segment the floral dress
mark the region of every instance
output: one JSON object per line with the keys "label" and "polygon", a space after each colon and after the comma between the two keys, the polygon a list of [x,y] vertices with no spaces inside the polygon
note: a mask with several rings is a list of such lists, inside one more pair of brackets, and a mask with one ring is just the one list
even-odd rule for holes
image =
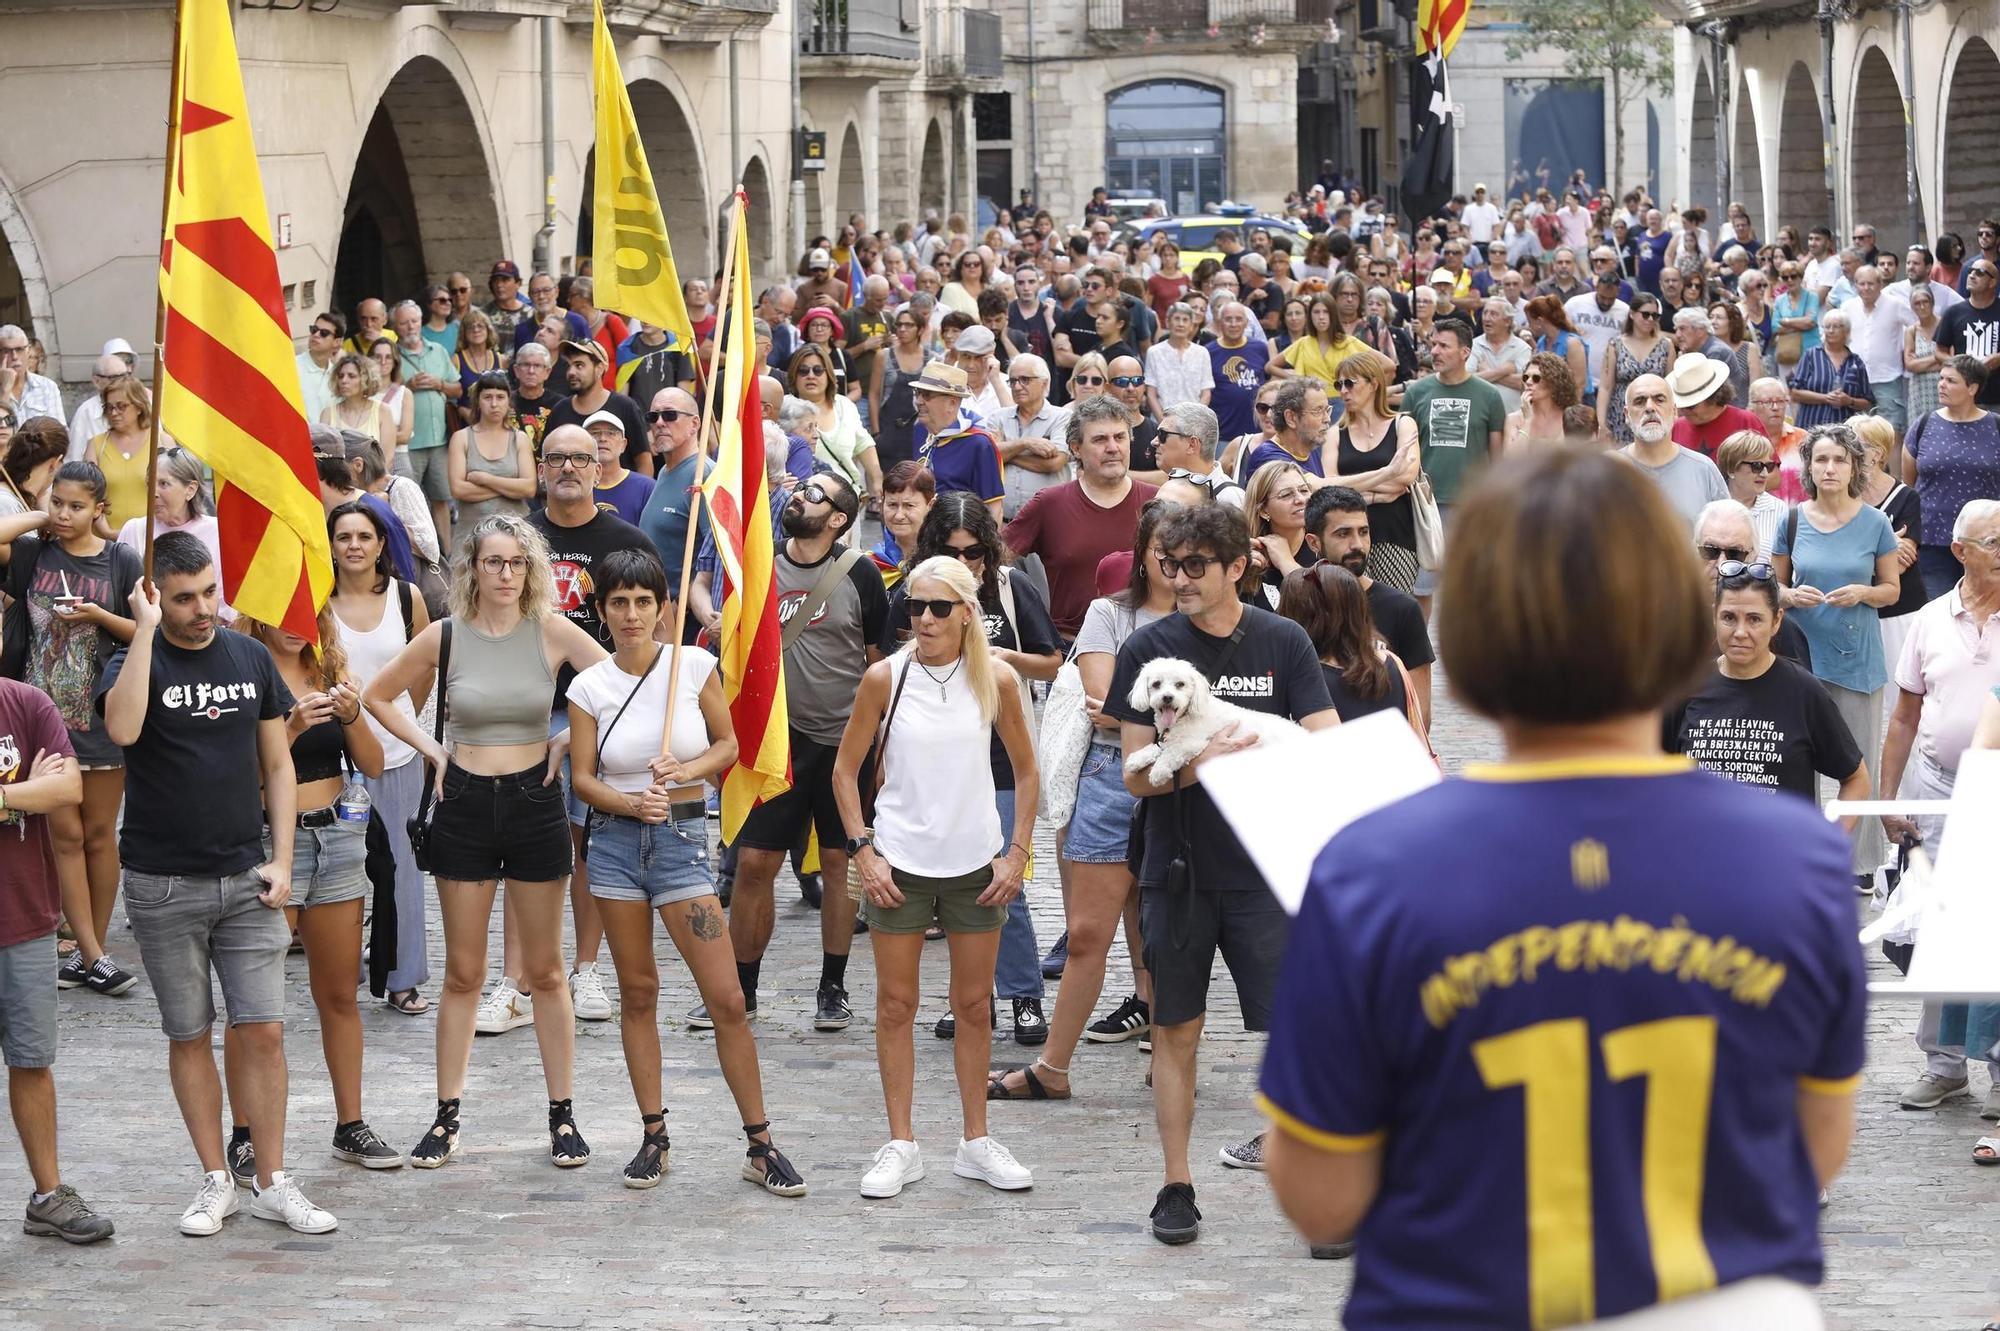
{"label": "floral dress", "polygon": [[[1913,422],[1938,409],[1938,370],[1934,368],[1928,372],[1907,374],[1908,390],[1907,419]],[[1914,355],[1920,358],[1936,354],[1936,343],[1918,325],[1914,332]]]}
{"label": "floral dress", "polygon": [[1616,343],[1616,378],[1611,390],[1607,411],[1607,428],[1613,440],[1620,445],[1634,443],[1634,437],[1625,419],[1625,392],[1630,383],[1645,374],[1665,376],[1671,355],[1671,339],[1660,337],[1651,352],[1642,360],[1634,358],[1622,336]]}

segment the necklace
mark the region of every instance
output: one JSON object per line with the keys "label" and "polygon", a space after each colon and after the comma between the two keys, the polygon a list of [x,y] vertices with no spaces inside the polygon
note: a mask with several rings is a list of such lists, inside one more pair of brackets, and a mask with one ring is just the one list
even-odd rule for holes
{"label": "necklace", "polygon": [[913,658],[926,675],[938,686],[941,703],[947,701],[946,686],[956,674],[964,659],[962,655],[953,662],[950,670],[941,678],[934,673],[927,664],[913,654]]}

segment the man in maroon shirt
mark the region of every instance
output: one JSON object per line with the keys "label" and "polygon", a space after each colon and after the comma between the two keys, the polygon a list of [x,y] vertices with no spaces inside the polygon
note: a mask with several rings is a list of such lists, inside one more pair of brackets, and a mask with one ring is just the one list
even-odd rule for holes
{"label": "man in maroon shirt", "polygon": [[1727,362],[1698,353],[1682,354],[1668,376],[1668,384],[1679,414],[1673,429],[1674,442],[1714,460],[1719,445],[1734,434],[1747,430],[1764,436],[1767,432],[1761,417],[1731,402],[1733,391]]}
{"label": "man in maroon shirt", "polygon": [[1049,581],[1051,618],[1065,639],[1073,639],[1096,592],[1095,575],[1099,560],[1113,551],[1131,549],[1141,507],[1155,496],[1155,486],[1133,480],[1129,473],[1133,416],[1119,400],[1105,394],[1076,404],[1068,424],[1067,444],[1078,462],[1078,479],[1038,491],[1005,529],[1004,538],[1017,556],[1040,554]]}

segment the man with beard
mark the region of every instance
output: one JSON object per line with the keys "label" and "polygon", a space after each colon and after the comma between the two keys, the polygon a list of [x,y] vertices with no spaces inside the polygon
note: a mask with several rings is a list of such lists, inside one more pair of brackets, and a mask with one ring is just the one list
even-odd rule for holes
{"label": "man with beard", "polygon": [[1308,501],[1304,517],[1306,546],[1323,560],[1337,562],[1357,579],[1366,595],[1376,633],[1403,662],[1425,717],[1430,716],[1432,664],[1437,657],[1428,632],[1426,615],[1417,598],[1370,577],[1366,571],[1373,540],[1364,497],[1348,486],[1332,485],[1315,491]]}
{"label": "man with beard", "polygon": [[[844,1030],[852,1018],[845,983],[857,904],[839,885],[847,883],[846,833],[833,797],[833,763],[864,671],[881,656],[876,647],[886,628],[887,598],[879,571],[859,547],[842,543],[860,511],[860,498],[838,472],[820,472],[798,488],[781,513],[787,539],[775,553],[773,575],[782,635],[792,774],[791,789],[753,809],[740,829],[729,924],[746,1010],[756,1013],[760,966],[774,927],[773,885],[779,869],[810,823],[818,832],[824,881],[834,886],[821,900],[822,967],[813,1022],[816,1030]],[[705,1007],[698,1007],[687,1019],[696,1029],[713,1027]]]}
{"label": "man with beard", "polygon": [[1266,463],[1285,462],[1302,468],[1311,487],[1317,489],[1330,483],[1325,476],[1327,458],[1323,454],[1331,421],[1331,407],[1324,387],[1317,378],[1300,375],[1287,380],[1277,389],[1268,418],[1274,436],[1254,449],[1239,473],[1247,480]]}
{"label": "man with beard", "polygon": [[1728,497],[1727,485],[1713,462],[1703,455],[1675,444],[1672,436],[1676,413],[1668,383],[1662,376],[1647,374],[1635,378],[1626,390],[1626,418],[1635,433],[1634,442],[1619,450],[1659,486],[1670,504],[1692,527],[1705,504]]}
{"label": "man with beard", "polygon": [[629,396],[605,388],[602,381],[608,357],[600,343],[588,337],[566,341],[561,348],[563,369],[572,395],[553,407],[547,423],[550,430],[567,425],[581,426],[592,414],[606,410],[617,416],[625,426],[626,446],[621,461],[626,468],[648,476],[655,474],[653,460],[647,445],[646,421],[640,407]]}

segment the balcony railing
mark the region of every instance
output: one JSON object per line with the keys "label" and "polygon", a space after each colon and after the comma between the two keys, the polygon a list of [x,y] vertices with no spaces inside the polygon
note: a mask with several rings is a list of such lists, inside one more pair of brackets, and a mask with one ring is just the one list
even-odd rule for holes
{"label": "balcony railing", "polygon": [[904,18],[906,12],[914,13],[918,0],[809,0],[805,25],[799,34],[802,54],[826,57],[870,57],[914,61],[922,58],[917,24]]}
{"label": "balcony railing", "polygon": [[934,8],[930,15],[927,72],[931,78],[946,81],[999,80],[1003,73],[1003,42],[1000,17],[996,14],[966,9],[958,0],[949,1]]}
{"label": "balcony railing", "polygon": [[1092,33],[1142,35],[1156,30],[1161,36],[1198,34],[1220,36],[1227,30],[1256,26],[1321,25],[1334,16],[1341,0],[1086,0],[1086,24]]}

